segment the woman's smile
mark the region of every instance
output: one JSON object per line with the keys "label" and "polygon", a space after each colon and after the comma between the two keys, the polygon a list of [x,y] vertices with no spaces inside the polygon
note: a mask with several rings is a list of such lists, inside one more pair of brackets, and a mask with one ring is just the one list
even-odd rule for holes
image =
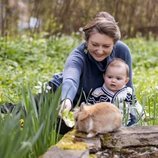
{"label": "woman's smile", "polygon": [[89,52],[93,58],[97,61],[102,61],[111,54],[113,48],[114,42],[112,38],[104,34],[96,33],[95,33],[91,35],[88,41],[88,48]]}

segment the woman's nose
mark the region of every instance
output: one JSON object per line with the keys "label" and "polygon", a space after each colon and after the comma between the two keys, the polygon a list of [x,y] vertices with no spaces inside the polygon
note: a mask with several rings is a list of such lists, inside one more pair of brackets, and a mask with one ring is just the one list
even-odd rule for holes
{"label": "woman's nose", "polygon": [[98,54],[104,54],[104,49],[101,47],[99,47],[98,50]]}

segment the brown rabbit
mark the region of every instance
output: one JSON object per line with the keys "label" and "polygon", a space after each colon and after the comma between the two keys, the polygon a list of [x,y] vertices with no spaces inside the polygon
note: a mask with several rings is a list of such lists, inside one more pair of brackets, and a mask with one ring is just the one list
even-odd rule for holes
{"label": "brown rabbit", "polygon": [[93,137],[99,133],[104,133],[111,132],[116,130],[121,126],[122,122],[122,116],[118,108],[113,104],[106,102],[102,102],[92,105],[86,105],[84,102],[81,106],[79,111],[75,113],[76,127],[77,131],[80,131],[88,133],[87,137]]}

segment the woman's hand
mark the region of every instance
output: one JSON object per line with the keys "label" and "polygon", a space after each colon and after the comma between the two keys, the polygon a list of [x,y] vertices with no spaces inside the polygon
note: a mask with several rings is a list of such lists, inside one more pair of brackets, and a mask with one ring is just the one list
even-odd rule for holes
{"label": "woman's hand", "polygon": [[70,111],[72,107],[72,101],[71,103],[70,99],[66,99],[62,101],[61,106],[59,112],[60,117],[62,113],[65,109],[68,111]]}

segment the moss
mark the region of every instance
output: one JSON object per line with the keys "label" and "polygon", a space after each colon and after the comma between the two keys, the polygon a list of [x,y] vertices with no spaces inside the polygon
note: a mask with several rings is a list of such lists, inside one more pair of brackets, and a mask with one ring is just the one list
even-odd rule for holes
{"label": "moss", "polygon": [[103,146],[109,146],[107,145],[111,142],[112,138],[112,135],[109,133],[107,133],[103,135],[101,139],[102,141]]}
{"label": "moss", "polygon": [[84,150],[88,149],[88,145],[84,142],[80,141],[76,141],[75,136],[76,131],[74,130],[64,135],[63,137],[55,146],[59,147],[60,149],[67,150]]}
{"label": "moss", "polygon": [[75,132],[75,136],[79,138],[87,138],[87,133],[74,131]]}
{"label": "moss", "polygon": [[98,157],[94,154],[90,154],[89,157],[90,158],[96,158]]}

